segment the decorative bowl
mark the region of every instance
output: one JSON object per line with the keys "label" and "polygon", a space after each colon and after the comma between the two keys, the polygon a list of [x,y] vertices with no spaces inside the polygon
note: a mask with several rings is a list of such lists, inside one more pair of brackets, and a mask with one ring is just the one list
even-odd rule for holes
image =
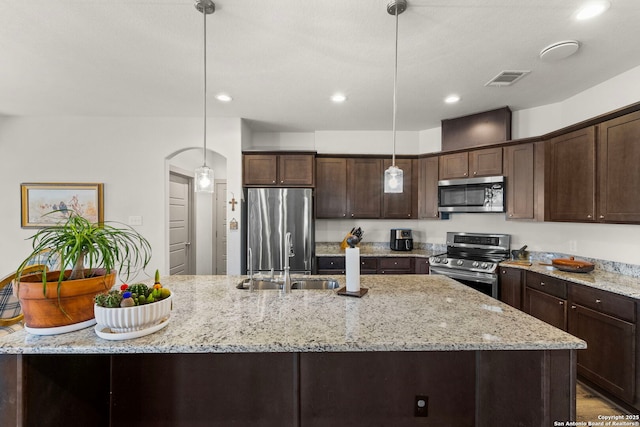
{"label": "decorative bowl", "polygon": [[168,297],[159,301],[147,304],[129,307],[109,308],[94,305],[94,311],[97,324],[110,328],[113,333],[126,333],[150,328],[160,323],[168,318],[172,309],[173,294]]}

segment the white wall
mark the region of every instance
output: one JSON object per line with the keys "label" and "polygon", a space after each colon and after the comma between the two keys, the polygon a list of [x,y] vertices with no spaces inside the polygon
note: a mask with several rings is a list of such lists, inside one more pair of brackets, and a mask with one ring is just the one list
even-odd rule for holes
{"label": "white wall", "polygon": [[[164,275],[169,271],[166,260],[167,222],[166,200],[168,173],[164,159],[182,149],[202,147],[201,119],[182,118],[62,117],[0,118],[0,158],[4,159],[0,173],[0,193],[4,201],[0,214],[0,272],[12,272],[29,250],[29,241],[25,240],[35,231],[20,228],[20,182],[101,182],[105,184],[105,220],[127,222],[130,215],[143,216],[143,225],[135,227],[152,243],[153,258],[147,270],[150,275],[158,268]],[[241,195],[241,119],[209,119],[208,147],[226,157],[228,168],[228,190]],[[235,232],[228,235],[228,252],[240,254],[240,232]],[[231,275],[239,273],[239,258],[230,255],[228,269]]]}

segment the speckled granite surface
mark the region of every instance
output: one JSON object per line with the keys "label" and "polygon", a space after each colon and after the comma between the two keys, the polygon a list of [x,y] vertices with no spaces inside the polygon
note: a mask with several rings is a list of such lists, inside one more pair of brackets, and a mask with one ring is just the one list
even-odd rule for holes
{"label": "speckled granite surface", "polygon": [[573,273],[561,271],[551,266],[541,265],[539,261],[532,260],[532,266],[515,265],[508,262],[500,264],[503,266],[519,268],[533,271],[595,288],[608,291],[640,300],[640,278],[602,270],[597,267],[591,272],[587,273]]}
{"label": "speckled granite surface", "polygon": [[[235,289],[241,276],[174,276],[163,278],[163,284],[174,291],[174,307],[169,325],[154,334],[126,341],[112,341],[100,339],[92,328],[55,336],[34,336],[22,331],[0,338],[0,353],[88,353],[126,353],[289,352],[402,351],[585,349],[584,342],[560,330],[443,276],[409,275],[374,275],[361,277],[361,286],[370,290],[363,298],[339,296],[336,291],[294,290],[287,295],[276,290],[251,292]],[[344,285],[345,276],[334,276]]]}
{"label": "speckled granite surface", "polygon": [[[389,243],[362,243],[358,246],[360,249],[360,255],[364,257],[368,256],[383,257],[428,257],[446,252],[446,246],[441,248],[427,247],[425,245],[417,244],[412,251],[392,251],[389,247]],[[333,256],[345,256],[345,251],[341,249],[339,244],[333,243],[320,242],[315,244],[316,257]]]}

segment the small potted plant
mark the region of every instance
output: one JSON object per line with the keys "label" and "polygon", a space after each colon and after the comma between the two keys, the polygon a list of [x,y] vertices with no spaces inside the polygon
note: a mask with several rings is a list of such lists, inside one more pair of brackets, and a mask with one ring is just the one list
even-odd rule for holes
{"label": "small potted plant", "polygon": [[[32,251],[18,268],[18,295],[28,330],[39,328],[52,328],[84,323],[94,318],[94,298],[96,294],[110,289],[115,283],[116,272],[126,281],[137,269],[147,267],[151,257],[151,247],[148,241],[134,229],[124,224],[117,226],[106,223],[100,224],[91,222],[81,216],[72,213],[65,222],[43,228],[32,236]],[[50,251],[51,255],[59,258],[60,271],[45,272],[20,277],[32,258],[44,251]],[[65,266],[73,266],[71,270],[65,270]]]}
{"label": "small potted plant", "polygon": [[156,270],[154,286],[150,287],[142,283],[138,283],[130,285],[122,284],[119,289],[113,289],[108,292],[104,292],[95,296],[95,315],[98,325],[108,327],[112,333],[125,333],[138,331],[151,328],[168,319],[172,306],[172,295],[169,289],[162,286],[160,282],[159,271]]}

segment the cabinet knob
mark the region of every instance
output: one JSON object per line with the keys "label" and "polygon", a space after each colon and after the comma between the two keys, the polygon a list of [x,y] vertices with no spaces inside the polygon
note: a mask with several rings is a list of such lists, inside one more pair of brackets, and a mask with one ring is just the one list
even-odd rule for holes
{"label": "cabinet knob", "polygon": [[511,213],[510,212],[509,217],[513,217],[513,214]]}
{"label": "cabinet knob", "polygon": [[563,301],[559,301],[559,305],[564,305],[564,302]]}
{"label": "cabinet knob", "polygon": [[592,217],[592,215],[588,214],[587,217],[589,219],[593,218]]}
{"label": "cabinet knob", "polygon": [[604,215],[600,215],[599,217],[600,219],[604,219],[606,217]]}
{"label": "cabinet knob", "polygon": [[595,302],[599,304],[600,302],[601,304],[601,300],[600,299],[596,299]]}
{"label": "cabinet knob", "polygon": [[541,287],[542,286],[545,286],[545,283],[544,282],[540,282]]}
{"label": "cabinet knob", "polygon": [[574,305],[571,306],[572,309],[576,309],[577,307]]}
{"label": "cabinet knob", "polygon": [[354,217],[356,215],[353,213],[352,212],[351,217]]}
{"label": "cabinet knob", "polygon": [[346,213],[345,214],[344,212],[343,217],[346,217]]}
{"label": "cabinet knob", "polygon": [[411,217],[411,214],[408,214],[408,217]]}
{"label": "cabinet knob", "polygon": [[474,176],[477,175],[477,171],[474,171],[473,174]]}
{"label": "cabinet knob", "polygon": [[280,183],[283,184],[284,182],[284,180],[281,180]]}
{"label": "cabinet knob", "polygon": [[467,176],[468,174],[466,172],[462,175],[464,176]]}
{"label": "cabinet knob", "polygon": [[276,182],[277,181],[273,180],[272,183],[275,184]]}

